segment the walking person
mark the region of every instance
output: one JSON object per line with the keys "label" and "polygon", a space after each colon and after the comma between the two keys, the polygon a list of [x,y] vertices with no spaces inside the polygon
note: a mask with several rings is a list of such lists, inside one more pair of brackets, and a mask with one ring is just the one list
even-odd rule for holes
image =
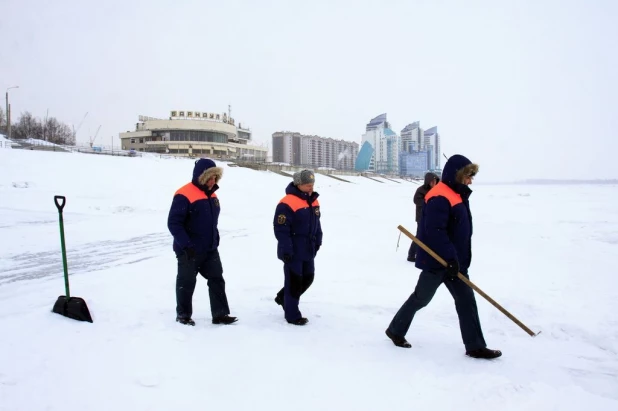
{"label": "walking person", "polygon": [[501,351],[488,349],[482,332],[473,290],[456,276],[459,271],[469,279],[468,271],[471,261],[472,216],[470,211],[469,200],[472,191],[469,187],[478,171],[478,166],[462,155],[454,155],[448,159],[442,174],[442,180],[426,194],[425,201],[418,233],[418,238],[449,263],[445,268],[421,248],[417,251],[416,266],[422,270],[414,292],[397,312],[386,330],[386,334],[396,346],[410,349],[411,345],[405,338],[415,314],[430,302],[439,286],[444,283],[454,300],[459,320],[460,330],[467,355],[474,358],[491,359],[502,356]]}
{"label": "walking person", "polygon": [[[418,187],[415,193],[413,200],[416,207],[416,211],[415,220],[417,224],[417,237],[418,235],[418,225],[421,218],[422,207],[423,207],[425,200],[424,201],[425,196],[429,190],[435,186],[440,180],[438,176],[433,173],[429,172],[425,174],[424,180],[424,184]],[[408,254],[407,261],[412,262],[416,262],[416,254],[419,248],[416,243],[412,242],[409,249]]]}
{"label": "walking person", "polygon": [[308,319],[302,315],[299,309],[299,298],[313,284],[315,269],[314,259],[322,243],[322,232],[320,220],[321,212],[317,192],[313,191],[315,178],[313,171],[309,170],[303,170],[294,174],[293,181],[286,187],[286,196],[282,198],[276,208],[274,218],[274,233],[278,243],[277,248],[277,256],[284,264],[284,287],[280,290],[275,298],[275,302],[283,307],[286,321],[291,324],[302,326],[308,324]]}
{"label": "walking person", "polygon": [[218,250],[220,238],[218,228],[218,220],[220,212],[220,203],[216,193],[223,170],[211,160],[202,158],[195,162],[192,181],[175,191],[168,218],[168,228],[174,239],[173,247],[178,263],[176,286],[177,315],[176,321],[182,324],[194,326],[192,300],[198,272],[207,280],[212,318],[212,324],[231,324],[237,321],[236,317],[231,317],[226,294],[222,265]]}

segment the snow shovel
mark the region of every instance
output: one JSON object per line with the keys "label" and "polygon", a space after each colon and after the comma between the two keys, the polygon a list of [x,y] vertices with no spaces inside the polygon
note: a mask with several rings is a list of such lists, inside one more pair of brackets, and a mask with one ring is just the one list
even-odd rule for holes
{"label": "snow shovel", "polygon": [[[514,316],[500,305],[462,274],[458,272],[457,277],[482,296],[527,333],[533,338],[542,332],[535,333],[526,326]],[[415,242],[424,250],[440,263],[442,266],[447,267],[447,262],[438,255],[401,225],[399,225],[398,229]]]}
{"label": "snow shovel", "polygon": [[[64,277],[66,296],[59,296],[53,307],[52,312],[56,313],[75,320],[93,323],[90,313],[86,304],[85,300],[79,297],[71,297],[70,294],[65,244],[62,212],[65,205],[66,199],[64,196],[54,196],[54,201],[59,213],[60,231],[61,245],[63,261]],[[58,203],[60,199],[62,203]]]}

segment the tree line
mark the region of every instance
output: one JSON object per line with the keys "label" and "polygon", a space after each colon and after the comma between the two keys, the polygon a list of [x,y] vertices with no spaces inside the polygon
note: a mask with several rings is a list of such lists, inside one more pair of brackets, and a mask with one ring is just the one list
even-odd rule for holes
{"label": "tree line", "polygon": [[[33,116],[30,112],[26,111],[21,114],[17,121],[11,121],[11,139],[26,139],[30,138],[42,140],[57,144],[71,145],[75,145],[75,136],[71,128],[66,124],[59,121],[54,117],[50,117],[43,119]],[[4,111],[0,109],[0,134],[7,135],[7,128],[6,115]]]}

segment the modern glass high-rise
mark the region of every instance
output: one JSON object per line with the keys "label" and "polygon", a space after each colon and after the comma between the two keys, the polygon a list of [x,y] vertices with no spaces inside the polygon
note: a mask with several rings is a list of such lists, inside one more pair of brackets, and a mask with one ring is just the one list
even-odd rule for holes
{"label": "modern glass high-rise", "polygon": [[421,149],[423,141],[423,136],[424,130],[420,127],[420,123],[421,122],[417,121],[407,125],[401,132],[401,145],[400,149],[401,151],[410,153]]}
{"label": "modern glass high-rise", "polygon": [[441,159],[440,134],[439,136],[437,125],[423,132],[423,146],[426,150],[430,152],[430,161],[432,170],[440,169]]}
{"label": "modern glass high-rise", "polygon": [[366,127],[366,132],[362,135],[361,150],[357,158],[355,166],[356,171],[368,171],[382,173],[398,173],[399,169],[399,137],[392,131],[388,122],[386,112],[370,120]]}
{"label": "modern glass high-rise", "polygon": [[376,129],[381,127],[382,128],[390,128],[390,125],[387,120],[387,115],[388,114],[384,113],[376,117],[371,120],[366,126],[366,131],[368,131]]}

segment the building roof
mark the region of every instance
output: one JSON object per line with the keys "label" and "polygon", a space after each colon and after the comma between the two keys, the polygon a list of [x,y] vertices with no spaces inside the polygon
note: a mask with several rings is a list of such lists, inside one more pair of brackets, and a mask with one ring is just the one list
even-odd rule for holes
{"label": "building roof", "polygon": [[416,129],[417,129],[420,127],[420,123],[421,122],[417,121],[407,125],[401,132],[402,133]]}
{"label": "building roof", "polygon": [[388,114],[384,113],[376,117],[371,120],[366,126],[366,131],[368,131],[374,129],[383,124],[386,126],[384,127],[390,127],[390,126],[387,121],[387,115]]}
{"label": "building roof", "polygon": [[424,135],[429,135],[438,134],[438,128],[439,127],[435,126],[429,129],[425,130]]}

